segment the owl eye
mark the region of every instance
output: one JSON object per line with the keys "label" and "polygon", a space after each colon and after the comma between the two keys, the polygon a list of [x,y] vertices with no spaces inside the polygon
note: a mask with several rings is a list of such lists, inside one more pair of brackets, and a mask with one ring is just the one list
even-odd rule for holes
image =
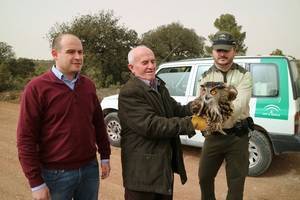
{"label": "owl eye", "polygon": [[210,94],[212,95],[216,95],[217,93],[218,92],[214,89],[212,90],[210,90]]}

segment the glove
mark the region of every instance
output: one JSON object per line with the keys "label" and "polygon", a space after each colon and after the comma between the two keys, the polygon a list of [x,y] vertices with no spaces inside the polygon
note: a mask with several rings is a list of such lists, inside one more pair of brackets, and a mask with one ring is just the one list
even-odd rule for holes
{"label": "glove", "polygon": [[195,130],[198,130],[203,131],[207,129],[207,122],[205,118],[195,115],[193,115],[191,121]]}

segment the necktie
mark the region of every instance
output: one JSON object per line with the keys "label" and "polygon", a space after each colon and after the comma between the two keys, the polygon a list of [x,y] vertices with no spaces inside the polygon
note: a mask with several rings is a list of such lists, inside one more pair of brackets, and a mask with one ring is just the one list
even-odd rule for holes
{"label": "necktie", "polygon": [[151,80],[150,83],[150,87],[155,90],[157,91],[157,86],[155,78],[154,80]]}

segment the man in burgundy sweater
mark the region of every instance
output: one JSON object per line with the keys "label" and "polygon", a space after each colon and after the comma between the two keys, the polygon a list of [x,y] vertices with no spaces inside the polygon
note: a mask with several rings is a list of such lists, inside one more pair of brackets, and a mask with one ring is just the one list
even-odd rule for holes
{"label": "man in burgundy sweater", "polygon": [[97,98],[94,84],[86,77],[79,74],[83,63],[83,48],[80,39],[74,35],[70,34],[60,34],[53,41],[51,53],[56,63],[51,70],[32,80],[26,86],[22,96],[20,114],[17,131],[17,143],[19,159],[22,167],[31,187],[33,199],[69,200],[68,199],[94,200],[98,199],[99,177],[99,171],[96,153],[98,151],[101,158],[101,178],[105,178],[109,176],[110,168],[109,158],[111,154],[101,107]]}

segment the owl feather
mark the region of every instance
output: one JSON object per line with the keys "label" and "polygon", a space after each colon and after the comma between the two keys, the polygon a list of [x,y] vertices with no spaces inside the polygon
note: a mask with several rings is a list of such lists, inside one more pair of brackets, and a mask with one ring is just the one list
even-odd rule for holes
{"label": "owl feather", "polygon": [[209,134],[217,132],[227,135],[223,130],[223,123],[232,115],[233,111],[233,106],[232,101],[236,98],[237,94],[237,90],[232,86],[228,86],[222,82],[207,82],[201,85],[200,92],[200,96],[193,101],[191,106],[193,114],[203,117],[207,119],[207,126],[206,133]]}

